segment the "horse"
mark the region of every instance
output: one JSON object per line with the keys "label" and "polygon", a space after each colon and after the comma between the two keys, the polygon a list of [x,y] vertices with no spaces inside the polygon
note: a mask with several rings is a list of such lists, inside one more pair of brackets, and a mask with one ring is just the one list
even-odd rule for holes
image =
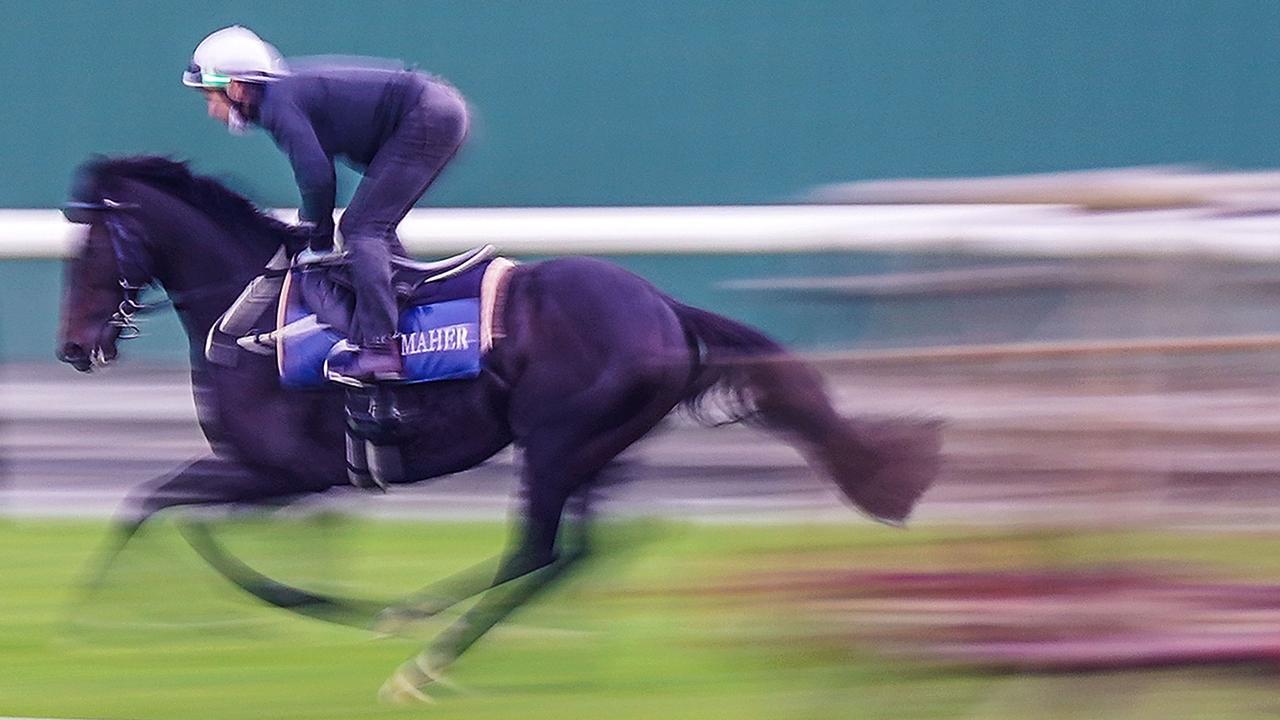
{"label": "horse", "polygon": [[[844,418],[833,407],[817,370],[754,328],[677,301],[617,265],[590,258],[569,257],[518,265],[511,271],[500,316],[506,334],[484,355],[479,377],[398,387],[393,392],[416,420],[402,449],[403,482],[419,482],[472,468],[513,443],[522,452],[520,525],[496,566],[464,572],[392,604],[318,594],[269,579],[225,552],[201,524],[183,524],[183,532],[196,551],[229,580],[265,602],[326,621],[393,631],[483,593],[481,600],[393,674],[379,692],[388,699],[421,698],[448,666],[488,630],[585,557],[589,494],[608,464],[678,407],[707,423],[744,421],[773,432],[799,449],[812,467],[832,480],[855,509],[887,524],[903,524],[940,469],[940,425],[920,418]],[[66,217],[87,227],[83,241],[67,260],[56,356],[81,372],[118,359],[118,343],[136,333],[142,290],[155,285],[167,293],[187,335],[198,420],[212,450],[208,456],[130,491],[118,513],[113,545],[98,569],[98,579],[139,527],[158,512],[179,506],[233,503],[269,504],[347,484],[342,388],[303,392],[282,388],[274,359],[245,352],[232,367],[206,362],[203,345],[214,323],[282,246],[290,253],[301,247],[295,232],[219,182],[165,157],[91,158],[76,173]]]}

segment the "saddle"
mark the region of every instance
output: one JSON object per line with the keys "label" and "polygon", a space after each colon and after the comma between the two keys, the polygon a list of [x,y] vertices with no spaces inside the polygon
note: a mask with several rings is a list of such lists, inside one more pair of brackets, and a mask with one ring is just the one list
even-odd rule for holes
{"label": "saddle", "polygon": [[[328,358],[353,348],[347,341],[355,301],[349,264],[344,256],[328,257],[309,263],[291,264],[282,247],[260,276],[254,278],[222,317],[212,326],[206,340],[205,355],[210,364],[235,367],[246,352],[275,357],[282,385],[296,389],[319,388],[330,382],[346,383],[346,453],[349,482],[359,488],[384,492],[389,484],[407,480],[401,446],[406,431],[417,419],[400,410],[394,384],[365,385],[327,372]],[[501,322],[506,284],[516,263],[497,256],[494,246],[487,245],[441,260],[423,263],[400,257],[393,260],[392,283],[400,310],[398,326],[407,384],[473,378],[481,373],[481,358],[504,333]]]}
{"label": "saddle", "polygon": [[[351,328],[355,296],[348,258],[343,255],[328,256],[313,262],[290,264],[282,249],[212,327],[206,342],[206,358],[213,364],[235,366],[242,351],[275,356],[282,384],[293,389],[317,388],[330,381],[359,384],[327,372],[327,358],[354,348],[346,339]],[[490,244],[439,261],[423,262],[398,257],[393,260],[392,284],[400,311],[398,328],[405,368],[404,384],[477,377],[482,355],[492,347],[500,294],[513,263],[499,256]]]}
{"label": "saddle", "polygon": [[[484,245],[441,260],[424,262],[398,256],[392,258],[392,286],[398,301],[404,304],[418,304],[423,301],[430,301],[422,297],[437,293],[440,289],[439,283],[461,275],[496,256],[496,248],[491,245]],[[350,272],[349,259],[345,254],[325,255],[316,261],[301,264],[296,267],[308,276],[322,277],[326,282],[351,291],[354,287]]]}

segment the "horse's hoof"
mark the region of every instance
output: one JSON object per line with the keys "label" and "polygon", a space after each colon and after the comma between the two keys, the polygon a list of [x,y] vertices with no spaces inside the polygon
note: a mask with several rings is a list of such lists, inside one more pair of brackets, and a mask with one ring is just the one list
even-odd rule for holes
{"label": "horse's hoof", "polygon": [[436,667],[420,655],[401,665],[393,675],[383,684],[378,693],[379,701],[392,704],[423,703],[432,704],[438,702],[424,691],[429,687],[441,687],[457,691],[461,691],[456,685],[444,677],[442,668]]}
{"label": "horse's hoof", "polygon": [[416,683],[412,673],[407,673],[405,667],[401,666],[382,686],[378,692],[378,700],[383,703],[400,705],[417,703],[434,704],[435,699],[423,692]]}

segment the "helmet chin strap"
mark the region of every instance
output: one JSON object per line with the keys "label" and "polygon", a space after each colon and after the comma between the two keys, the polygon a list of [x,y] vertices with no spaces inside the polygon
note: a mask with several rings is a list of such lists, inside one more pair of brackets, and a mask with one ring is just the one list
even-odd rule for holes
{"label": "helmet chin strap", "polygon": [[239,136],[244,136],[249,134],[251,129],[249,121],[244,116],[233,104],[229,110],[227,125],[228,130],[232,135]]}

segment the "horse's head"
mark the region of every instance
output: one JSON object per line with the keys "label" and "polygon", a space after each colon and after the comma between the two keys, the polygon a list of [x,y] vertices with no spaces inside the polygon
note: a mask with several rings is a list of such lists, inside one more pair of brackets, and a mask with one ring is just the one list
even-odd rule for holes
{"label": "horse's head", "polygon": [[64,286],[57,349],[57,357],[82,372],[90,371],[95,364],[103,365],[117,358],[119,340],[138,336],[134,315],[143,308],[138,295],[154,281],[151,261],[142,226],[135,215],[138,207],[122,197],[98,164],[90,163],[80,169],[64,214],[69,221],[86,226],[82,239],[64,264]]}
{"label": "horse's head", "polygon": [[93,159],[79,169],[64,213],[69,221],[86,226],[83,240],[66,262],[57,356],[82,372],[116,359],[118,341],[139,335],[135,315],[146,309],[139,297],[148,285],[162,285],[180,312],[197,319],[183,323],[204,342],[199,323],[213,321],[283,243],[293,245],[299,242],[291,228],[260,212],[251,202],[212,179],[192,174],[186,165],[161,157]]}

